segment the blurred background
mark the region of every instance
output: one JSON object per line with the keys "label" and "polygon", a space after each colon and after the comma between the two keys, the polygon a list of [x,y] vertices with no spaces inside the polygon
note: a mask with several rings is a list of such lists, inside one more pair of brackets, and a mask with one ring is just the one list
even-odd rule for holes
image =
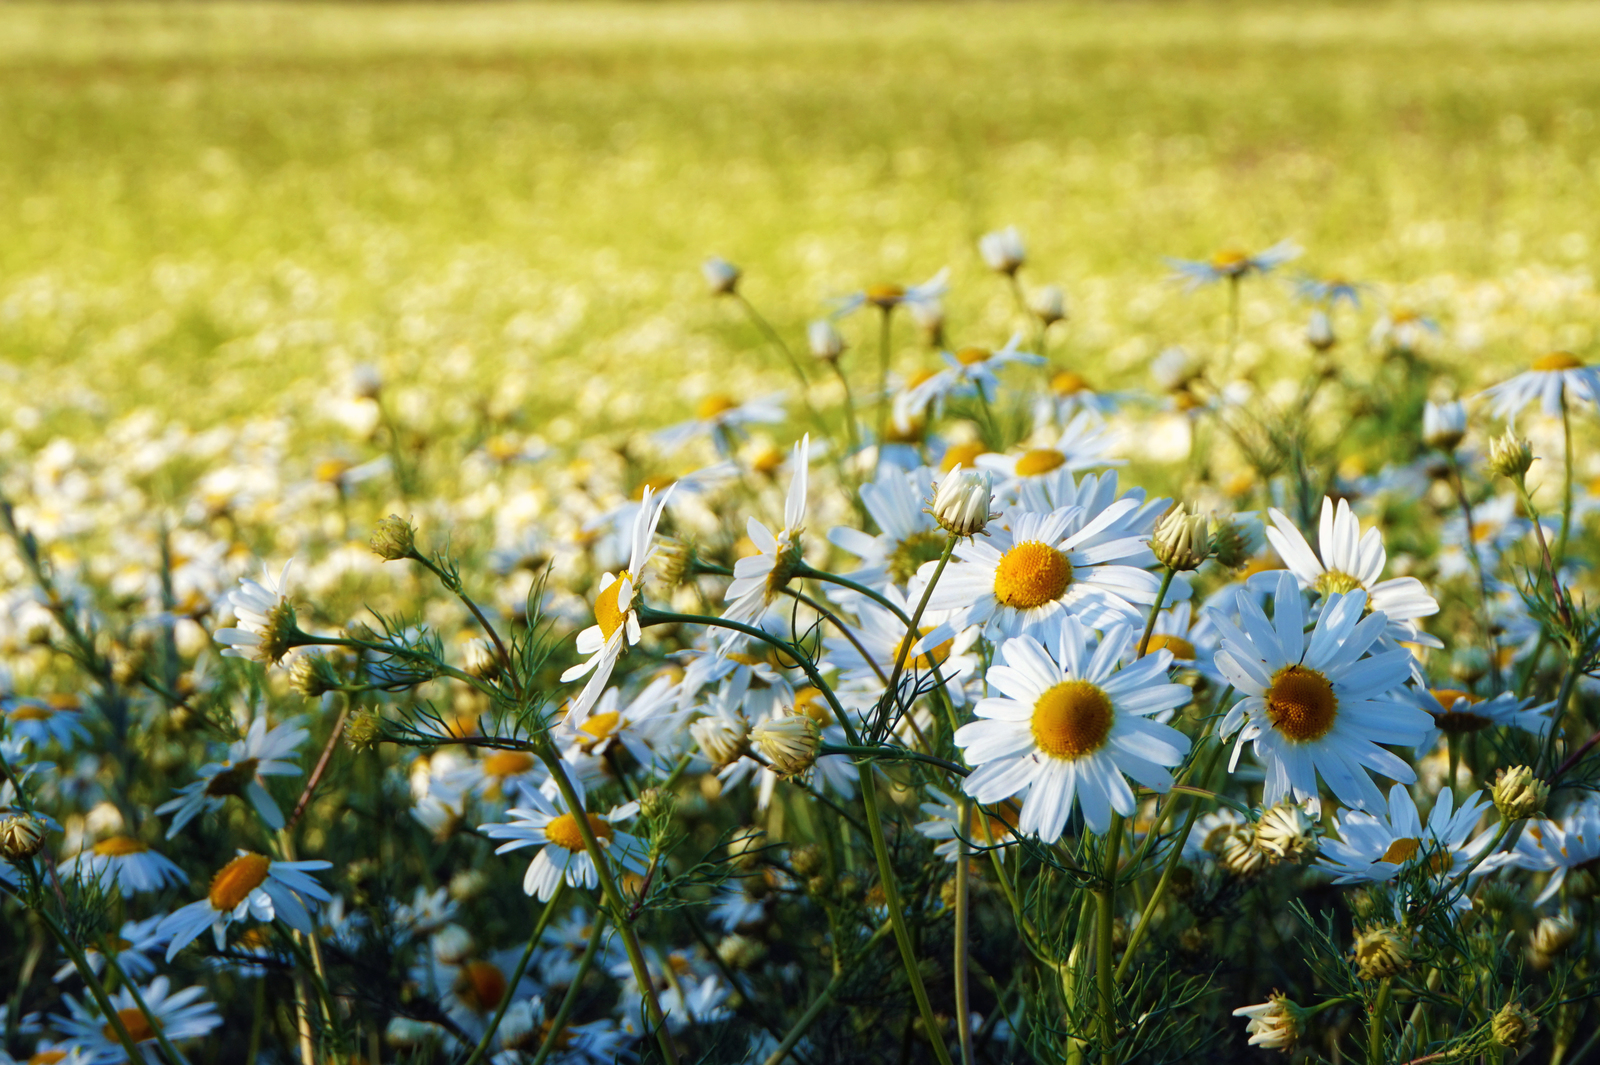
{"label": "blurred background", "polygon": [[[955,341],[999,345],[1011,328],[1011,294],[986,276],[973,242],[984,231],[1015,223],[1030,244],[1029,283],[1063,285],[1073,312],[1058,358],[1131,380],[1163,345],[1215,331],[1219,307],[1170,283],[1163,259],[1293,239],[1307,249],[1297,268],[1379,283],[1373,298],[1432,317],[1468,388],[1555,346],[1593,355],[1600,132],[1600,5],[1592,3],[694,3],[0,3],[0,390],[10,415],[0,444],[13,451],[151,414],[196,428],[249,417],[288,416],[314,433],[340,417],[352,367],[380,368],[402,420],[441,431],[504,421],[559,444],[601,431],[667,423],[708,389],[781,383],[746,319],[708,297],[697,265],[716,252],[747,270],[743,290],[792,338],[836,296],[875,281],[915,282],[951,267],[950,331]],[[1270,335],[1240,353],[1245,365],[1273,350]],[[1245,316],[1266,324],[1277,312],[1246,302]]]}

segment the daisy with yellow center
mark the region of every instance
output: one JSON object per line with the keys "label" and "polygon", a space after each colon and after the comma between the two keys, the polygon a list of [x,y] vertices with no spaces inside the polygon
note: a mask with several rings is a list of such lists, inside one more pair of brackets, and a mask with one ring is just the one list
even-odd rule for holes
{"label": "daisy with yellow center", "polygon": [[1587,365],[1571,353],[1556,351],[1535,359],[1528,370],[1486,390],[1482,394],[1490,399],[1493,415],[1505,419],[1512,419],[1531,403],[1537,400],[1544,415],[1559,418],[1563,407],[1577,401],[1593,404],[1600,403],[1600,367]]}
{"label": "daisy with yellow center", "polygon": [[933,277],[918,285],[907,286],[899,283],[873,283],[858,291],[834,300],[834,309],[830,317],[837,319],[852,313],[864,306],[872,306],[886,312],[900,305],[936,305],[939,299],[947,290],[948,269],[942,269]]}
{"label": "daisy with yellow center", "polygon": [[984,454],[974,459],[979,468],[993,471],[997,475],[999,491],[1008,499],[1016,499],[1025,485],[1036,484],[1055,492],[1067,491],[1076,473],[1095,466],[1121,465],[1122,460],[1110,458],[1109,452],[1115,440],[1096,414],[1081,412],[1073,418],[1053,441],[1012,454]]}
{"label": "daisy with yellow center", "polygon": [[1064,369],[1054,373],[1050,380],[1048,390],[1040,394],[1035,403],[1035,424],[1066,424],[1074,417],[1085,413],[1100,421],[1115,413],[1132,394],[1104,391],[1096,388],[1090,379],[1074,370]]}
{"label": "daisy with yellow center", "polygon": [[218,950],[226,949],[226,931],[230,923],[251,918],[264,922],[279,920],[293,929],[310,936],[315,932],[308,908],[331,897],[309,873],[331,868],[330,861],[274,861],[264,855],[242,850],[213,876],[206,897],[175,911],[160,922],[158,932],[171,937],[166,954],[168,961],[210,927]]}
{"label": "daisy with yellow center", "polygon": [[1038,366],[1045,362],[1041,356],[1020,350],[1021,332],[1012,335],[1004,347],[994,350],[982,347],[968,347],[940,354],[947,367],[910,390],[909,402],[911,408],[921,411],[932,408],[936,417],[942,413],[945,402],[952,397],[981,396],[986,403],[993,403],[998,395],[1000,384],[998,372],[1011,365]]}
{"label": "daisy with yellow center", "polygon": [[1387,638],[1439,648],[1444,645],[1421,629],[1418,619],[1439,613],[1438,604],[1418,579],[1409,576],[1382,580],[1387,557],[1380,531],[1373,527],[1364,533],[1347,500],[1336,503],[1325,496],[1320,517],[1318,550],[1313,550],[1306,539],[1282,511],[1270,508],[1271,525],[1265,531],[1268,540],[1303,587],[1327,597],[1362,590],[1372,611],[1384,613],[1389,623]]}
{"label": "daisy with yellow center", "polygon": [[[175,1045],[206,1036],[224,1022],[215,1005],[203,998],[204,988],[197,986],[173,992],[168,977],[160,976],[138,991],[154,1022],[154,1026],[139,1007],[130,988],[123,987],[110,996],[110,1004],[125,1030],[149,1060],[160,1060],[156,1046],[157,1031]],[[57,1047],[71,1049],[71,1053],[57,1057],[48,1049],[34,1056],[39,1062],[126,1062],[126,1052],[113,1025],[92,998],[82,1002],[68,994],[62,998],[70,1013],[50,1016],[52,1027],[67,1039]]]}
{"label": "daisy with yellow center", "polygon": [[[1012,508],[991,524],[989,537],[965,539],[954,548],[955,562],[946,569],[927,603],[930,610],[949,612],[953,626],[980,625],[989,638],[1044,631],[1066,615],[1076,616],[1095,629],[1122,622],[1136,625],[1160,588],[1160,578],[1140,566],[1150,559],[1146,538],[1129,532],[1128,519],[1137,519],[1143,498],[1127,496],[1109,505],[1091,520],[1080,526],[1081,507],[1068,506],[1043,514]],[[1190,589],[1179,578],[1169,590],[1169,599],[1186,599]],[[930,580],[937,563],[925,565],[921,578]]]}
{"label": "daisy with yellow center", "polygon": [[670,675],[660,675],[626,700],[618,688],[608,688],[588,718],[575,728],[561,728],[556,735],[557,741],[565,746],[569,761],[603,756],[620,744],[640,767],[666,766],[680,737],[683,715],[679,708],[679,682]]}
{"label": "daisy with yellow center", "polygon": [[[1495,832],[1492,827],[1474,836],[1474,830],[1492,804],[1482,791],[1470,798],[1457,810],[1451,788],[1442,789],[1424,826],[1415,803],[1404,785],[1393,785],[1386,804],[1367,811],[1345,810],[1333,818],[1334,837],[1322,841],[1319,864],[1337,875],[1336,884],[1392,881],[1407,867],[1423,863],[1438,882],[1448,881],[1457,870],[1467,865],[1488,845]],[[1459,908],[1470,908],[1470,903],[1463,895]]]}
{"label": "daisy with yellow center", "polygon": [[634,608],[635,596],[645,571],[656,551],[655,532],[673,489],[657,494],[647,487],[633,522],[629,567],[618,574],[603,573],[594,605],[596,624],[580,632],[575,645],[579,653],[590,656],[586,661],[568,669],[561,676],[562,682],[571,682],[589,674],[589,679],[577,698],[573,700],[563,721],[574,726],[582,723],[604,691],[618,659],[628,645],[637,644],[642,635]]}
{"label": "daisy with yellow center", "polygon": [[[504,840],[494,853],[501,854],[530,847],[539,847],[524,876],[523,887],[526,894],[548,902],[563,879],[569,886],[593,889],[600,885],[598,872],[584,842],[583,833],[576,816],[541,791],[524,790],[525,805],[508,810],[509,821],[484,824],[478,827],[491,839]],[[584,813],[586,824],[611,862],[623,872],[643,873],[646,848],[642,840],[616,827],[617,823],[631,819],[638,812],[638,803],[630,802],[604,814]]]}
{"label": "daisy with yellow center", "polygon": [[42,748],[53,741],[59,743],[64,750],[71,750],[77,740],[90,738],[80,722],[81,706],[76,696],[52,695],[41,698],[11,697],[0,699],[0,703],[7,736],[24,739]]}
{"label": "daisy with yellow center", "polygon": [[859,496],[880,533],[875,536],[850,526],[836,527],[829,532],[828,541],[861,559],[861,566],[849,574],[853,581],[879,590],[892,586],[906,587],[921,566],[940,557],[946,537],[927,510],[926,496],[938,477],[925,465],[908,471],[885,465],[875,480],[862,485]]}
{"label": "daisy with yellow center", "polygon": [[103,890],[118,889],[125,899],[137,893],[165,890],[168,886],[188,883],[188,877],[177,865],[140,840],[126,835],[116,835],[101,840],[86,848],[61,866],[63,876],[99,879]]}
{"label": "daisy with yellow center", "polygon": [[[784,525],[777,535],[753,516],[747,522],[747,534],[759,552],[755,555],[741,558],[734,565],[734,578],[724,595],[729,604],[722,615],[725,619],[754,625],[788,584],[802,558],[800,538],[805,513],[809,464],[809,433],[795,446],[792,462],[792,476],[785,504]],[[736,637],[725,646],[731,647],[744,637]]]}
{"label": "daisy with yellow center", "polygon": [[1207,619],[1222,637],[1216,667],[1245,697],[1231,708],[1220,726],[1223,738],[1238,734],[1230,765],[1232,771],[1246,742],[1253,742],[1256,757],[1266,766],[1264,806],[1289,798],[1320,811],[1318,774],[1345,806],[1375,809],[1383,800],[1367,769],[1408,784],[1417,779],[1410,765],[1378,744],[1413,746],[1423,739],[1432,721],[1423,711],[1395,702],[1394,695],[1409,675],[1409,652],[1402,649],[1373,651],[1389,621],[1380,611],[1363,616],[1367,600],[1362,590],[1330,596],[1310,633],[1306,632],[1306,609],[1294,575],[1284,571],[1277,580],[1271,620],[1251,596],[1242,592],[1236,596],[1238,625],[1215,609],[1207,609]]}
{"label": "daisy with yellow center", "polygon": [[1205,260],[1166,259],[1167,263],[1174,269],[1176,279],[1185,281],[1189,290],[1222,280],[1234,281],[1251,273],[1266,273],[1299,256],[1301,249],[1292,241],[1284,240],[1262,251],[1253,253],[1237,248],[1223,248]]}
{"label": "daisy with yellow center", "polygon": [[1130,626],[1111,627],[1095,647],[1089,631],[1069,616],[1049,651],[1030,636],[1017,637],[999,645],[1000,664],[987,671],[986,682],[1002,696],[981,699],[976,707],[977,720],[957,730],[954,740],[973,769],[962,789],[980,803],[992,804],[1026,791],[1016,829],[1052,843],[1060,837],[1076,801],[1090,830],[1101,834],[1109,828],[1112,811],[1131,818],[1136,810],[1134,796],[1124,776],[1162,793],[1174,783],[1167,768],[1181,763],[1190,744],[1187,736],[1149,717],[1189,702],[1190,689],[1167,680],[1171,654],[1160,650],[1124,667],[1119,664],[1136,633]]}
{"label": "daisy with yellow center", "polygon": [[927,791],[934,801],[921,803],[920,810],[927,819],[917,824],[914,829],[925,838],[936,841],[935,854],[950,862],[958,861],[960,846],[959,838],[964,836],[969,853],[988,848],[1009,846],[1015,842],[1019,816],[1017,805],[1009,800],[987,808],[973,804],[968,814],[967,828],[963,833],[959,799],[929,785]]}
{"label": "daisy with yellow center", "polygon": [[1463,736],[1497,727],[1517,728],[1541,739],[1548,735],[1553,723],[1551,713],[1555,701],[1535,705],[1533,698],[1518,698],[1514,692],[1504,692],[1489,698],[1483,698],[1469,692],[1448,688],[1430,688],[1417,685],[1405,688],[1399,695],[1404,701],[1428,713],[1434,726],[1421,741],[1416,752],[1419,757],[1431,751],[1441,735]]}
{"label": "daisy with yellow center", "polygon": [[203,765],[199,779],[177,791],[177,797],[157,807],[156,814],[173,813],[166,838],[172,839],[194,818],[204,812],[220,810],[230,796],[247,799],[267,826],[275,830],[284,827],[283,814],[263,783],[266,777],[300,775],[301,768],[288,758],[309,735],[300,726],[301,718],[293,717],[268,730],[266,716],[258,716],[251,724],[244,738],[231,744],[226,760]]}
{"label": "daisy with yellow center", "polygon": [[721,392],[705,395],[696,405],[695,417],[668,427],[655,433],[653,439],[666,452],[675,452],[699,437],[710,438],[721,459],[732,458],[737,443],[748,435],[748,426],[756,424],[777,424],[785,420],[786,414],[782,405],[784,394],[780,392],[745,401]]}
{"label": "daisy with yellow center", "polygon": [[[143,920],[124,922],[110,939],[119,968],[132,980],[143,979],[155,973],[157,965],[154,959],[166,945],[166,937],[158,930],[164,916],[159,914]],[[105,969],[106,959],[97,946],[86,945],[84,951],[85,957],[93,971],[98,974]],[[77,973],[74,963],[69,960],[55,973],[55,981],[60,982],[70,979]]]}
{"label": "daisy with yellow center", "polygon": [[[947,623],[929,624],[932,619],[925,613],[923,627],[909,643],[905,623],[888,609],[861,596],[852,599],[851,606],[859,622],[849,637],[831,631],[824,634],[825,662],[839,673],[834,688],[840,692],[881,694],[904,645],[905,663],[901,686],[908,700],[918,688],[932,683],[935,667],[955,705],[965,705],[964,680],[978,664],[973,650],[979,635],[974,627],[957,628]],[[885,590],[884,596],[909,617],[915,606],[915,599],[891,587]]]}

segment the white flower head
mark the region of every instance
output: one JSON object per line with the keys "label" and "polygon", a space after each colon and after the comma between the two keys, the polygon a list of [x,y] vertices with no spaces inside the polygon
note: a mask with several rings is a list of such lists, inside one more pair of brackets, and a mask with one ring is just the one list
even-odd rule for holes
{"label": "white flower head", "polygon": [[261,854],[240,850],[237,856],[215,873],[205,898],[178,909],[163,920],[158,931],[171,937],[165,957],[168,961],[210,927],[218,950],[226,948],[226,929],[231,923],[249,918],[265,922],[281,920],[291,928],[309,936],[315,934],[306,900],[325,903],[331,896],[309,873],[331,868],[333,863],[321,860],[277,862]]}
{"label": "white flower head", "polygon": [[[490,839],[505,840],[496,850],[497,855],[530,847],[539,847],[523,878],[524,893],[548,902],[563,879],[570,886],[594,889],[599,883],[599,875],[586,845],[576,816],[538,791],[524,791],[526,805],[508,810],[509,823],[487,823],[479,827]],[[607,814],[583,813],[587,825],[603,852],[621,868],[636,872],[644,872],[645,842],[615,826],[637,814],[638,803],[626,803]]]}

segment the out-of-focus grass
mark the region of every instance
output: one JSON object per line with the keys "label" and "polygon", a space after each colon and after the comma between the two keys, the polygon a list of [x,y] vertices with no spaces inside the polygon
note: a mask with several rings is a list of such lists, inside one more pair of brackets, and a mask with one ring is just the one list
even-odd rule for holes
{"label": "out-of-focus grass", "polygon": [[1593,343],[1596,191],[1600,191],[1600,6],[1592,3],[1214,4],[719,4],[441,4],[437,5],[0,4],[0,353],[11,366],[4,386],[39,435],[73,424],[64,411],[152,408],[190,422],[308,408],[356,360],[383,364],[410,416],[462,423],[481,405],[556,420],[552,435],[665,419],[712,382],[752,388],[754,334],[704,294],[695,266],[713,250],[748,267],[747,292],[792,332],[831,295],[882,277],[916,282],[948,263],[958,286],[949,304],[955,338],[996,343],[1010,330],[1008,295],[977,264],[972,239],[998,224],[1019,224],[1039,265],[1026,278],[1063,283],[1077,305],[1066,356],[1110,375],[1133,375],[1160,345],[1215,335],[1217,301],[1163,284],[1161,258],[1295,237],[1309,249],[1304,267],[1412,285],[1404,298],[1441,319],[1469,382],[1555,343],[1582,350]]}

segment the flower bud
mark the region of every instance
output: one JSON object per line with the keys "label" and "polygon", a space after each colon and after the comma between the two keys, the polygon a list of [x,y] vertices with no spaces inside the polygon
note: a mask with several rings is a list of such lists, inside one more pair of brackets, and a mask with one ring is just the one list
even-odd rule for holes
{"label": "flower bud", "polygon": [[1379,925],[1370,927],[1357,936],[1352,952],[1352,958],[1357,968],[1357,975],[1364,980],[1375,980],[1390,977],[1411,966],[1411,951],[1409,941],[1401,930],[1393,926]]}
{"label": "flower bud", "polygon": [[376,713],[369,711],[362,711],[354,714],[348,720],[345,731],[345,739],[350,748],[357,752],[363,752],[375,748],[381,740],[382,730],[381,720]]}
{"label": "flower bud", "polygon": [[377,367],[369,363],[360,363],[353,367],[350,378],[352,391],[361,399],[376,400],[380,396],[383,385],[382,375]]}
{"label": "flower bud", "polygon": [[749,726],[742,718],[732,718],[719,715],[708,715],[690,725],[690,733],[714,767],[720,769],[735,761],[748,751]]}
{"label": "flower bud", "polygon": [[1250,1018],[1246,1029],[1249,1036],[1249,1044],[1272,1050],[1291,1051],[1305,1029],[1306,1014],[1303,1008],[1278,991],[1274,991],[1267,1002],[1234,1010],[1232,1015]]}
{"label": "flower bud", "polygon": [[1065,294],[1060,287],[1053,285],[1046,285],[1033,292],[1028,299],[1029,308],[1045,327],[1063,320],[1067,317],[1067,306]]}
{"label": "flower bud", "polygon": [[1320,352],[1330,350],[1337,342],[1329,317],[1324,311],[1318,310],[1312,313],[1305,332],[1305,338],[1308,345],[1315,350]]}
{"label": "flower bud", "polygon": [[1231,570],[1237,569],[1248,561],[1251,553],[1248,539],[1235,523],[1226,516],[1212,516],[1208,530],[1211,548],[1211,557],[1220,565]]}
{"label": "flower bud", "polygon": [[974,536],[983,533],[992,515],[990,511],[991,499],[990,479],[986,472],[964,469],[958,464],[938,485],[930,512],[943,529],[955,536]]}
{"label": "flower bud", "polygon": [[391,515],[379,521],[369,542],[373,552],[386,561],[396,561],[411,557],[415,551],[415,531],[409,522],[395,515]]}
{"label": "flower bud", "polygon": [[21,862],[34,856],[43,848],[46,826],[39,818],[26,814],[17,814],[0,821],[0,857],[16,862]]}
{"label": "flower bud", "polygon": [[1535,816],[1544,809],[1549,790],[1548,785],[1534,775],[1528,766],[1519,766],[1509,769],[1500,769],[1491,791],[1493,800],[1503,819],[1513,821]]}
{"label": "flower bud", "polygon": [[1466,433],[1467,419],[1465,407],[1459,400],[1438,404],[1426,401],[1423,414],[1423,440],[1426,445],[1441,451],[1452,452],[1460,444]]}
{"label": "flower bud", "polygon": [[1530,442],[1517,437],[1513,429],[1508,428],[1505,434],[1490,441],[1486,469],[1491,475],[1505,477],[1519,482],[1531,466],[1533,459]]}
{"label": "flower bud", "polygon": [[756,748],[781,776],[794,777],[804,773],[815,763],[821,743],[820,729],[815,720],[805,713],[791,714],[759,723],[751,732],[751,738]]}
{"label": "flower bud", "polygon": [[979,238],[979,250],[987,266],[995,272],[1009,276],[1014,275],[1026,261],[1026,250],[1019,232],[1013,225],[1004,229],[986,234]]}
{"label": "flower bud", "polygon": [[1539,1029],[1538,1019],[1516,1002],[1511,1002],[1500,1008],[1495,1014],[1491,1022],[1491,1036],[1496,1046],[1516,1050],[1526,1043]]}
{"label": "flower bud", "polygon": [[1189,514],[1185,506],[1180,504],[1163,519],[1151,540],[1151,546],[1158,560],[1165,566],[1174,570],[1192,570],[1198,568],[1210,554],[1209,517],[1205,514]]}
{"label": "flower bud", "polygon": [[1288,802],[1280,802],[1264,812],[1257,825],[1254,844],[1256,848],[1282,860],[1297,862],[1304,862],[1315,856],[1319,847],[1316,822],[1300,804]]}
{"label": "flower bud", "polygon": [[1219,850],[1219,859],[1223,867],[1236,877],[1243,879],[1252,878],[1266,868],[1268,861],[1266,854],[1254,846],[1255,826],[1241,825],[1231,830],[1222,841]]}
{"label": "flower bud", "polygon": [[790,855],[790,866],[799,877],[809,878],[823,871],[826,865],[826,856],[821,847],[816,844],[806,844],[792,849]]}
{"label": "flower bud", "polygon": [[717,945],[717,955],[728,967],[737,971],[751,968],[764,958],[767,952],[766,946],[760,941],[738,933],[734,933],[724,937]]}
{"label": "flower bud", "polygon": [[812,354],[816,359],[827,362],[834,362],[840,357],[846,346],[842,335],[828,319],[810,322],[807,331],[808,342]]}
{"label": "flower bud", "polygon": [[672,792],[653,787],[644,789],[639,795],[639,805],[640,815],[647,820],[657,820],[671,817],[676,805],[676,799]]}
{"label": "flower bud", "polygon": [[477,868],[461,869],[450,877],[447,889],[450,897],[458,902],[468,902],[483,895],[490,886],[490,877],[484,870]]}
{"label": "flower bud", "polygon": [[729,295],[734,293],[742,271],[736,266],[717,256],[711,256],[704,261],[701,268],[703,276],[710,290],[712,295]]}
{"label": "flower bud", "polygon": [[292,661],[289,671],[291,688],[307,698],[317,698],[330,691],[338,689],[342,682],[334,666],[323,654],[317,653],[301,654]]}
{"label": "flower bud", "polygon": [[1577,925],[1568,913],[1541,919],[1529,936],[1529,949],[1535,954],[1550,958],[1563,952],[1577,937]]}
{"label": "flower bud", "polygon": [[656,576],[668,590],[676,589],[684,584],[696,574],[696,544],[692,538],[659,537],[655,561]]}
{"label": "flower bud", "polygon": [[449,923],[432,936],[431,947],[434,957],[440,962],[446,965],[458,965],[469,957],[476,948],[476,944],[470,932],[459,924]]}

